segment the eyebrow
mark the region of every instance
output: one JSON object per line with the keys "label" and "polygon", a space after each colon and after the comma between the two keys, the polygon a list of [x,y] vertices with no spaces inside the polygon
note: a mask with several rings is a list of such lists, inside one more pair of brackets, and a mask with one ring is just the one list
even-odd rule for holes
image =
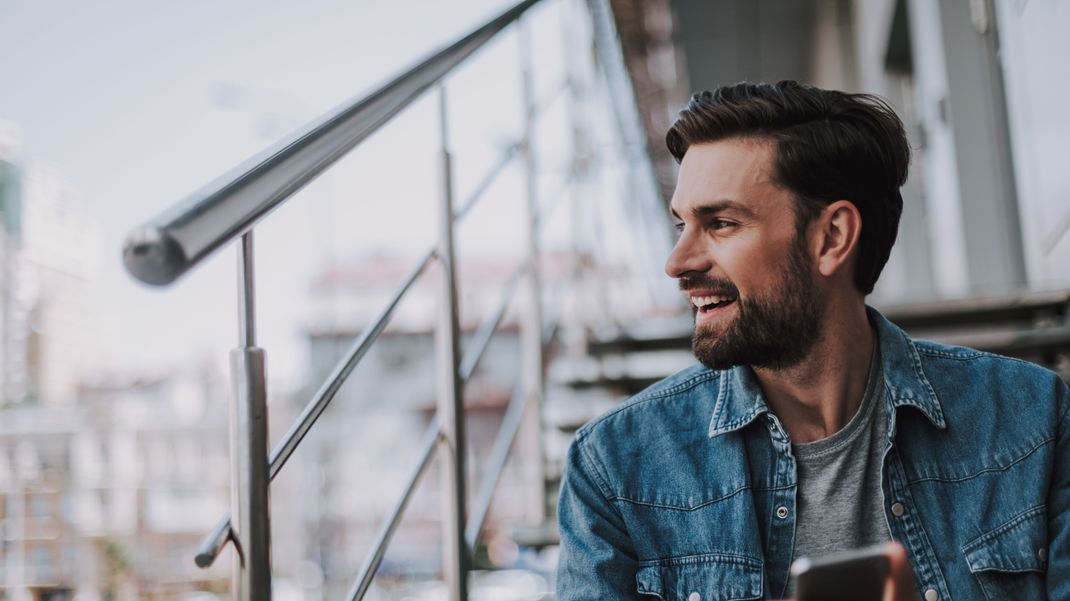
{"label": "eyebrow", "polygon": [[[689,212],[697,219],[707,217],[727,211],[735,211],[749,218],[754,218],[757,216],[754,211],[742,204],[736,201],[726,199],[706,203],[692,208]],[[673,217],[682,220],[676,210],[670,207],[670,210]]]}

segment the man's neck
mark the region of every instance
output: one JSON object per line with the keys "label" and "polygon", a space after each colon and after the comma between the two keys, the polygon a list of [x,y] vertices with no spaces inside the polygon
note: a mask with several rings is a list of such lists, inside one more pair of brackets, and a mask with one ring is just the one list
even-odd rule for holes
{"label": "man's neck", "polygon": [[794,443],[806,443],[826,438],[843,428],[857,412],[865,392],[874,345],[875,335],[866,315],[864,303],[829,303],[820,332],[820,336],[805,359],[797,365],[781,370],[753,368],[768,405],[780,419]]}

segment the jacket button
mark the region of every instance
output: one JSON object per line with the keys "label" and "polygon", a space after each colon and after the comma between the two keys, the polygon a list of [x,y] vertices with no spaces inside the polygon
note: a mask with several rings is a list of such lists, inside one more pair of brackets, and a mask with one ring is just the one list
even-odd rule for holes
{"label": "jacket button", "polygon": [[[892,514],[896,517],[901,517],[905,512],[905,508],[903,504],[898,502],[892,504],[891,509]],[[930,599],[926,601],[931,601]]]}
{"label": "jacket button", "polygon": [[937,601],[938,597],[938,594],[936,590],[930,588],[925,591],[924,596],[925,601]]}
{"label": "jacket button", "polygon": [[689,596],[688,597],[688,601],[701,601],[701,595],[697,592],[691,592]]}
{"label": "jacket button", "polygon": [[1038,558],[1041,562],[1046,562],[1048,553],[1047,554],[1047,549],[1042,547],[1038,550],[1037,554]]}
{"label": "jacket button", "polygon": [[789,513],[788,508],[781,506],[776,509],[776,514],[778,518],[783,519],[787,517]]}

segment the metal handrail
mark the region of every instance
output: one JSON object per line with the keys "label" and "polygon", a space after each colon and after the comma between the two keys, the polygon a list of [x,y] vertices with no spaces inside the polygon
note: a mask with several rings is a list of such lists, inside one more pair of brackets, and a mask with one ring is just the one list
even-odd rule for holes
{"label": "metal handrail", "polygon": [[[413,494],[428,466],[434,449],[434,445],[441,433],[441,417],[436,414],[425,431],[424,440],[418,460],[389,516],[380,527],[370,553],[363,564],[346,598],[350,601],[360,600],[368,590],[393,535]],[[491,455],[491,465],[495,467],[484,478],[476,504],[475,520],[471,521],[465,537],[470,550],[474,548],[487,515],[494,491],[519,428],[530,394],[526,394],[519,383],[514,388]],[[549,343],[556,329],[556,322],[551,322],[542,335],[543,343]],[[474,351],[472,355],[481,355],[482,351]]]}
{"label": "metal handrail", "polygon": [[[469,552],[473,550],[487,515],[491,501],[521,422],[531,391],[526,391],[519,382],[514,388],[491,454],[491,469],[485,477],[474,505],[476,509],[472,515],[477,518],[470,522],[465,534]],[[432,444],[431,450],[424,447],[419,460],[386,521],[381,527],[371,551],[347,597],[349,601],[361,599],[369,587],[414,490],[427,467],[434,442],[441,435],[441,417],[436,413],[425,434],[425,444]],[[462,381],[470,380],[507,311],[520,280],[532,268],[529,256],[508,279],[498,305],[481,323],[465,351],[458,371]],[[541,209],[535,224],[536,228],[558,206],[558,202],[564,195],[562,190]],[[556,321],[551,321],[540,335],[543,345],[548,344],[556,330]]]}
{"label": "metal handrail", "polygon": [[[342,360],[324,382],[285,435],[272,451],[269,461],[269,479],[273,480],[307,433],[333,399],[337,392],[388,324],[403,297],[435,257],[432,249],[415,265],[406,279],[372,323],[353,344]],[[196,564],[201,568],[210,567],[228,541],[230,529],[230,516],[226,515],[203,541],[195,557]]]}
{"label": "metal handrail", "polygon": [[[379,317],[373,324],[353,345],[343,361],[339,364],[272,452],[270,460],[269,477],[272,481],[334,396],[339,388],[386,326],[400,300],[430,262],[434,254],[433,250],[417,265],[381,312]],[[481,323],[469,347],[465,350],[459,371],[461,380],[466,381],[471,377],[488,347],[494,333],[504,317],[513,293],[523,274],[530,268],[526,264],[516,270],[507,282],[503,296],[497,309]],[[202,543],[195,557],[196,564],[203,568],[211,566],[229,540],[230,514],[224,516]],[[434,423],[437,440],[441,424],[436,415]],[[407,497],[411,491],[406,490],[401,503],[407,503]],[[410,485],[414,487],[416,483],[414,478]],[[420,467],[421,472],[426,468]]]}
{"label": "metal handrail", "polygon": [[[524,410],[533,392],[518,385],[512,394],[492,449],[489,462],[490,468],[479,489],[465,537],[470,550],[475,549],[489,510],[490,504],[522,421]],[[470,347],[470,352],[466,352],[460,368],[462,381],[467,381],[471,376],[508,308],[511,297],[522,276],[532,268],[530,260],[524,262],[514,273],[508,281],[498,307],[481,325]],[[551,198],[536,216],[532,227],[537,231],[558,205],[572,182],[571,176],[563,185],[561,190]],[[547,345],[552,338],[557,326],[556,320],[551,320],[541,334],[542,346]]]}
{"label": "metal handrail", "polygon": [[[388,324],[403,297],[436,257],[436,251],[433,247],[427,250],[370,325],[351,346],[271,453],[269,477],[273,480],[308,432],[333,399],[337,392]],[[518,144],[514,143],[508,146],[469,195],[461,207],[455,213],[455,220],[459,221],[471,211],[497,177],[517,154]],[[212,565],[230,539],[230,516],[226,514],[203,540],[195,557],[195,564],[203,569]],[[462,381],[467,378],[462,369]],[[465,359],[475,367],[466,354]]]}
{"label": "metal handrail", "polygon": [[371,94],[315,121],[247,162],[237,167],[135,230],[125,240],[123,255],[128,271],[143,282],[154,285],[167,285],[211,254],[240,235],[363,141],[540,0],[524,0],[445,49],[433,54]]}
{"label": "metal handrail", "polygon": [[[436,448],[442,452],[445,484],[452,493],[446,496],[444,526],[446,545],[444,565],[452,599],[467,599],[466,579],[473,549],[479,538],[498,484],[529,404],[542,402],[545,331],[541,323],[537,233],[560,197],[539,210],[533,147],[535,120],[568,86],[558,86],[544,102],[535,102],[530,53],[521,21],[525,130],[520,141],[509,145],[460,209],[454,209],[451,157],[448,138],[445,86],[440,84],[442,180],[438,243],[426,252],[371,325],[362,332],[269,456],[266,451],[266,398],[262,350],[255,347],[251,262],[241,270],[241,347],[232,353],[232,369],[238,388],[231,408],[241,425],[232,432],[232,470],[246,479],[233,479],[231,495],[235,526],[225,517],[203,543],[195,560],[202,568],[212,564],[228,541],[236,542],[234,594],[244,601],[270,597],[269,518],[267,508],[268,483],[272,481],[387,325],[401,301],[434,259],[440,262],[444,274],[442,315],[437,332],[438,411],[428,428],[417,465],[363,565],[349,598],[358,600],[367,591],[414,492],[430,464]],[[243,257],[252,258],[252,227],[387,122],[540,0],[524,0],[453,44],[426,59],[366,97],[320,118],[192,195],[130,234],[123,254],[129,272],[146,283],[166,286],[236,237],[244,235]],[[455,222],[467,214],[516,155],[522,153],[527,174],[527,258],[508,282],[501,306],[481,323],[464,354],[460,354],[454,242]],[[494,443],[490,464],[474,505],[471,523],[465,513],[465,446],[462,383],[471,377],[501,323],[520,280],[530,278],[525,300],[532,308],[521,322],[522,376],[511,398]],[[605,17],[606,0],[588,0],[596,17]],[[259,473],[246,469],[251,460],[259,465]],[[247,557],[248,544],[256,548],[257,556]],[[541,461],[541,448],[531,451]]]}

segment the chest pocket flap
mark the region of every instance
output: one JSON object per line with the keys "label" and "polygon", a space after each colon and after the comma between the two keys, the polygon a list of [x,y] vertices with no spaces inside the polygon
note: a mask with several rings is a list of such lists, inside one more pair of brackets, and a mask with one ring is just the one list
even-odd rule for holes
{"label": "chest pocket flap", "polygon": [[637,592],[644,595],[652,595],[664,601],[729,601],[759,599],[762,595],[762,562],[757,559],[737,555],[709,554],[682,557],[641,563],[637,575]]}
{"label": "chest pocket flap", "polygon": [[1047,597],[1044,574],[1046,557],[1046,512],[1042,506],[1028,511],[963,546],[962,550],[976,581],[988,599],[1043,599]]}
{"label": "chest pocket flap", "polygon": [[1046,519],[1044,507],[1037,507],[1022,514],[993,530],[964,545],[962,549],[971,571],[975,573],[988,571],[1009,572],[1043,571],[1046,545]]}

